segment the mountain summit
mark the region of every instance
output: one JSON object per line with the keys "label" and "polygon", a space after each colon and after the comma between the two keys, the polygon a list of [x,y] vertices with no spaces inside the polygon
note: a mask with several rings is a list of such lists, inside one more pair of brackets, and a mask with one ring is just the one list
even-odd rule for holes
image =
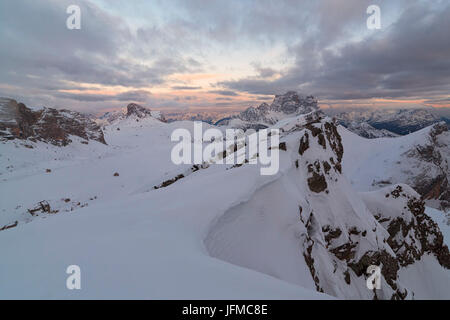
{"label": "mountain summit", "polygon": [[139,118],[144,118],[147,116],[152,116],[152,112],[151,110],[134,103],[130,103],[127,107],[127,111],[126,116],[129,117],[134,115],[138,117]]}
{"label": "mountain summit", "polygon": [[271,105],[264,103],[257,107],[250,107],[239,114],[230,118],[219,120],[216,124],[220,126],[228,126],[245,129],[262,129],[273,125],[280,120],[288,117],[292,117],[298,115],[310,113],[319,110],[317,99],[312,96],[302,96],[293,91],[290,91],[281,95],[276,95]]}
{"label": "mountain summit", "polygon": [[42,141],[60,146],[64,146],[72,142],[69,136],[77,136],[86,140],[94,140],[106,144],[101,128],[86,115],[78,112],[66,110],[59,110],[51,108],[45,108],[35,111],[31,110],[22,103],[18,103],[14,100],[6,98],[0,98],[0,140],[27,139],[34,141]]}
{"label": "mountain summit", "polygon": [[158,111],[153,111],[147,108],[135,103],[129,103],[125,109],[117,110],[118,111],[107,112],[100,116],[96,121],[98,123],[102,125],[107,125],[113,123],[117,121],[135,117],[137,120],[151,117],[166,123],[166,120],[162,114]]}

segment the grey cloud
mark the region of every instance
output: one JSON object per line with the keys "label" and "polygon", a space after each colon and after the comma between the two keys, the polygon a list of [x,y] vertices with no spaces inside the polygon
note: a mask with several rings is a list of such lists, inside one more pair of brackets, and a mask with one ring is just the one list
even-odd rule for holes
{"label": "grey cloud", "polygon": [[[256,48],[262,52],[272,50],[275,43],[287,47],[285,54],[292,63],[281,70],[263,61],[254,66],[257,76],[218,83],[212,93],[231,98],[245,92],[260,95],[270,95],[289,90],[296,90],[317,95],[325,99],[363,99],[377,97],[403,97],[426,96],[432,101],[450,92],[450,43],[448,39],[450,4],[444,1],[402,0],[397,1],[383,0],[375,1],[382,7],[382,22],[387,21],[393,12],[402,12],[398,20],[389,27],[385,26],[381,31],[367,32],[365,10],[372,0],[307,0],[303,1],[291,0],[254,0],[242,1],[178,0],[156,2],[167,19],[132,30],[122,16],[114,16],[88,0],[49,0],[33,1],[1,0],[0,5],[0,85],[9,85],[12,89],[1,88],[3,92],[20,96],[33,95],[38,102],[55,103],[71,101],[85,102],[97,105],[108,100],[111,96],[87,94],[63,94],[60,90],[75,89],[85,91],[86,87],[75,85],[66,81],[129,87],[129,93],[113,97],[115,103],[127,100],[149,99],[157,105],[179,106],[175,99],[158,101],[137,89],[166,84],[170,75],[181,73],[203,72],[207,63],[213,70],[215,61],[208,61],[208,52],[226,52],[246,47]],[[65,26],[66,8],[70,4],[79,4],[82,10],[82,30],[68,30]],[[202,88],[188,85],[174,85],[173,90],[191,90]],[[276,75],[277,79],[269,80]]]}
{"label": "grey cloud", "polygon": [[230,96],[238,96],[238,93],[234,92],[235,91],[225,90],[211,90],[207,92],[217,94],[219,95]]}
{"label": "grey cloud", "polygon": [[[78,89],[66,81],[108,85],[118,85],[128,87],[147,87],[164,83],[169,75],[201,69],[200,62],[188,56],[182,58],[175,45],[170,53],[154,49],[162,46],[163,38],[159,43],[151,42],[140,42],[138,37],[131,33],[126,23],[119,17],[110,15],[90,1],[84,0],[67,0],[17,1],[5,0],[0,2],[0,37],[1,41],[0,52],[0,83],[22,87],[24,91],[36,90],[47,91],[47,95],[62,96],[52,92],[56,90],[67,89]],[[66,9],[69,4],[78,4],[81,8],[81,30],[67,30],[66,25]],[[104,97],[79,95],[85,101],[101,101]],[[32,79],[26,75],[33,75]],[[166,43],[166,48],[171,46]]]}
{"label": "grey cloud", "polygon": [[197,90],[203,88],[199,86],[172,86],[171,88],[175,90]]}
{"label": "grey cloud", "polygon": [[269,94],[292,89],[315,94],[322,98],[337,99],[359,99],[377,97],[395,97],[418,96],[428,93],[441,94],[448,93],[450,88],[450,41],[448,41],[448,30],[450,30],[450,4],[442,3],[437,9],[419,3],[409,7],[389,29],[378,32],[360,41],[348,43],[338,50],[320,47],[315,39],[311,39],[291,49],[297,58],[296,65],[276,80],[270,81],[261,78],[250,78],[218,83],[223,87],[238,91],[243,91],[256,94]]}
{"label": "grey cloud", "polygon": [[127,101],[144,102],[148,100],[151,95],[151,93],[147,91],[141,90],[136,90],[132,91],[128,91],[118,94],[114,95],[100,94],[83,94],[75,93],[59,92],[55,93],[55,96],[60,98],[88,102],[111,101]]}

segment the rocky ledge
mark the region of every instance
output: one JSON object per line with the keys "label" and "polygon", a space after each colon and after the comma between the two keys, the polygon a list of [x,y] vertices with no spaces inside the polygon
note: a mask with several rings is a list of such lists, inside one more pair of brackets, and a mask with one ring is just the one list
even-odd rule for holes
{"label": "rocky ledge", "polygon": [[41,141],[58,146],[65,146],[72,142],[70,136],[77,136],[87,141],[94,140],[106,144],[103,133],[100,127],[86,115],[78,112],[66,110],[59,110],[51,108],[45,108],[35,111],[12,99],[0,98],[0,140],[27,139],[35,142]]}

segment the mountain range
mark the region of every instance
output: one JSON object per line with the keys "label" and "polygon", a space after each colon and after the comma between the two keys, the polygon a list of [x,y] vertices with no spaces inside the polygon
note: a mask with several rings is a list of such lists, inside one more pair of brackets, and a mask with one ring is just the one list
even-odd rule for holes
{"label": "mountain range", "polygon": [[292,116],[310,113],[319,110],[318,101],[312,96],[302,96],[295,92],[291,91],[281,95],[276,95],[274,100],[271,104],[263,103],[257,107],[249,107],[244,111],[237,115],[220,120],[214,124],[218,126],[224,126],[245,129],[255,129],[257,130],[266,128],[276,123],[280,120]]}
{"label": "mountain range", "polygon": [[383,132],[387,132],[389,137],[389,132],[399,135],[405,135],[419,130],[438,122],[444,121],[448,124],[450,123],[450,119],[445,117],[439,116],[435,114],[429,109],[379,109],[377,110],[363,110],[342,112],[335,115],[336,119],[338,119],[339,123],[347,127],[352,131],[352,127],[359,124],[368,124],[374,128]]}
{"label": "mountain range", "polygon": [[[401,136],[366,139],[340,125],[339,118],[328,117],[321,111],[315,98],[290,92],[275,97],[272,104],[263,104],[214,125],[204,124],[204,128],[223,130],[232,127],[245,129],[278,128],[281,134],[279,147],[280,169],[274,176],[260,176],[261,164],[251,164],[250,159],[261,154],[247,154],[243,165],[216,165],[216,157],[207,158],[202,165],[176,165],[170,160],[174,142],[169,138],[175,129],[195,130],[192,121],[163,122],[159,115],[137,104],[130,104],[122,111],[108,114],[93,120],[79,113],[51,109],[33,110],[12,100],[2,99],[0,114],[1,139],[0,144],[0,249],[2,256],[0,267],[0,298],[55,298],[264,299],[450,299],[450,268],[448,208],[449,200],[448,169],[450,134],[445,123],[434,123],[413,133]],[[83,275],[83,289],[76,293],[65,288],[65,270],[69,264],[79,264]],[[380,266],[381,289],[367,289],[367,270],[370,265]],[[237,146],[227,152],[239,153],[241,147]]]}
{"label": "mountain range", "polygon": [[138,120],[144,118],[148,117],[152,117],[160,120],[161,121],[166,122],[164,115],[158,111],[151,111],[150,109],[143,107],[135,103],[131,103],[126,106],[128,107],[122,109],[110,112],[107,112],[98,117],[94,117],[94,121],[100,125],[104,125],[111,124],[118,121],[129,118],[133,118]]}

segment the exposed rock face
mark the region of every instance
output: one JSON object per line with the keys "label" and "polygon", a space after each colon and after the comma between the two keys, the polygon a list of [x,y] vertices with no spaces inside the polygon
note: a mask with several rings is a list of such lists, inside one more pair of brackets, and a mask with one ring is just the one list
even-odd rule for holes
{"label": "exposed rock face", "polygon": [[159,112],[153,111],[138,104],[134,103],[127,104],[126,110],[119,110],[111,112],[107,112],[99,117],[96,122],[104,125],[114,123],[114,122],[129,118],[136,118],[137,120],[146,118],[151,117],[159,120],[162,122],[167,122],[164,116]]}
{"label": "exposed rock face", "polygon": [[441,122],[433,126],[429,133],[428,141],[424,144],[418,145],[414,148],[405,152],[404,156],[414,163],[417,168],[424,168],[415,176],[411,176],[405,182],[412,186],[415,190],[421,194],[425,200],[435,200],[439,201],[441,208],[445,210],[450,210],[450,183],[449,185],[450,173],[449,161],[450,157],[450,133],[445,123]]}
{"label": "exposed rock face", "polygon": [[[395,185],[374,192],[364,193],[362,195],[368,207],[380,224],[388,231],[389,235],[387,242],[396,254],[398,262],[401,267],[405,267],[421,259],[424,254],[433,254],[438,260],[441,265],[450,270],[450,256],[448,248],[443,242],[443,236],[438,227],[424,212],[424,202],[420,199],[420,195],[407,185]],[[392,214],[393,211],[400,214]]]}
{"label": "exposed rock face", "polygon": [[236,116],[221,120],[216,123],[218,125],[233,126],[245,129],[253,129],[257,130],[266,128],[284,118],[303,114],[307,114],[319,110],[317,99],[312,96],[308,96],[304,97],[293,91],[290,91],[282,95],[276,95],[272,104],[263,103],[257,107],[250,107]]}
{"label": "exposed rock face", "polygon": [[133,115],[134,115],[139,118],[143,118],[147,116],[151,116],[152,114],[151,110],[134,103],[130,103],[127,107],[127,111],[126,116],[129,117]]}
{"label": "exposed rock face", "polygon": [[[354,297],[362,294],[375,299],[398,299],[413,298],[407,283],[400,283],[399,273],[402,269],[421,260],[424,255],[433,255],[443,268],[450,268],[450,255],[447,247],[443,242],[443,237],[437,226],[424,212],[424,204],[419,195],[411,188],[405,185],[392,186],[376,192],[354,195],[353,203],[360,196],[364,203],[357,209],[352,205],[342,205],[350,195],[342,190],[346,184],[341,165],[344,151],[341,137],[337,130],[336,124],[331,121],[322,120],[307,124],[298,143],[298,152],[299,158],[294,161],[296,170],[303,171],[308,189],[312,192],[307,201],[308,205],[301,206],[301,218],[305,225],[306,231],[303,255],[309,268],[317,290],[337,296]],[[382,290],[359,292],[358,286],[364,289],[367,269],[371,265],[380,266],[383,279]],[[314,204],[316,196],[322,202],[326,202],[328,197],[340,198],[339,208],[347,208],[337,213],[322,204]],[[365,220],[363,224],[357,223],[361,219]],[[324,265],[334,266],[326,269]],[[331,200],[333,206],[338,204]]]}
{"label": "exposed rock face", "polygon": [[[303,172],[308,188],[312,192],[307,201],[308,205],[301,206],[301,217],[307,231],[305,236],[303,256],[309,268],[317,290],[339,297],[355,297],[362,294],[374,299],[399,299],[412,298],[412,292],[407,283],[402,283],[399,279],[399,272],[404,268],[421,260],[424,255],[433,255],[444,268],[450,269],[450,254],[448,248],[443,242],[443,236],[436,224],[424,213],[424,203],[419,195],[408,185],[395,185],[373,192],[355,195],[353,200],[348,199],[349,195],[342,191],[346,182],[341,170],[341,163],[344,151],[341,138],[334,122],[323,120],[306,126],[298,143],[299,157],[295,162],[295,169]],[[365,288],[366,269],[371,265],[380,266],[383,279],[382,289],[371,292]],[[322,204],[314,204],[316,198],[323,202],[329,201],[328,197],[336,197],[340,203],[337,212]],[[351,204],[344,205],[347,200],[356,203],[359,196],[363,201],[358,210]],[[358,286],[367,291],[358,293]],[[334,200],[330,202],[332,206],[339,205]],[[326,269],[325,265],[333,267]]]}
{"label": "exposed rock face", "polygon": [[262,104],[256,108],[254,107],[250,107],[248,108],[244,111],[240,113],[237,117],[245,121],[253,122],[257,122],[264,121],[265,116],[268,114],[270,106],[266,103]]}
{"label": "exposed rock face", "polygon": [[18,103],[14,100],[1,98],[0,101],[0,139],[29,139],[33,141],[42,141],[59,146],[64,146],[72,142],[70,136],[77,136],[87,140],[94,140],[106,144],[101,128],[86,115],[74,111],[64,110],[58,110],[51,108],[44,108],[38,111],[34,111],[28,108],[22,103]]}
{"label": "exposed rock face", "polygon": [[[438,227],[424,212],[424,204],[419,195],[408,185],[395,185],[369,193],[359,193],[354,190],[342,171],[342,164],[344,153],[343,140],[337,128],[337,123],[328,118],[312,117],[308,114],[283,123],[280,128],[282,141],[287,148],[281,154],[287,162],[292,161],[279,178],[257,191],[248,201],[230,209],[212,228],[205,241],[211,255],[242,266],[255,269],[287,281],[306,286],[314,286],[317,290],[340,298],[361,299],[412,299],[417,292],[415,282],[403,274],[413,268],[417,268],[425,278],[435,279],[447,276],[450,254]],[[372,290],[367,288],[368,266],[379,266],[381,273],[381,288]],[[434,269],[437,275],[426,274]],[[267,257],[277,256],[276,262]],[[305,281],[305,274],[311,278]]]}

